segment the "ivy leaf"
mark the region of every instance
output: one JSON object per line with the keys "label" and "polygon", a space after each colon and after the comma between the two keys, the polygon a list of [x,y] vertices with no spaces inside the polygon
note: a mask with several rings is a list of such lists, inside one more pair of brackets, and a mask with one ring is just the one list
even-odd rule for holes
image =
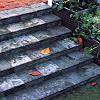
{"label": "ivy leaf", "polygon": [[84,49],[84,53],[87,55],[91,54],[93,51],[93,49],[88,47],[85,47]]}

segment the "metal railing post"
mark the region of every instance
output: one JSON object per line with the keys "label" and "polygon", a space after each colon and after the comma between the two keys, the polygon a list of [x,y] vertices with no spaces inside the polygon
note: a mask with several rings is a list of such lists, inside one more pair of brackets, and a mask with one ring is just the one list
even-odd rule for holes
{"label": "metal railing post", "polygon": [[48,5],[52,7],[52,4],[53,0],[48,0]]}

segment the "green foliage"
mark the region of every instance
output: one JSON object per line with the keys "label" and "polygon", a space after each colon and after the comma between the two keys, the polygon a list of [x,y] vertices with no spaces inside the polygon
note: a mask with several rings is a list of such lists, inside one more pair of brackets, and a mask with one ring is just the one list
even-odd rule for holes
{"label": "green foliage", "polygon": [[63,0],[60,0],[59,3],[58,7],[57,8],[58,11],[63,9],[64,5],[63,4]]}
{"label": "green foliage", "polygon": [[[69,8],[72,12],[77,12],[81,10],[88,9],[89,9],[89,12],[94,13],[95,13],[96,10],[98,5],[100,5],[95,1],[97,0],[87,0],[85,3],[84,0],[59,0],[57,8],[59,10],[61,10],[65,7]],[[87,4],[87,2],[88,2],[88,3]]]}
{"label": "green foliage", "polygon": [[71,6],[69,8],[74,11],[79,11],[80,9],[79,4],[79,0],[70,0],[69,5]]}
{"label": "green foliage", "polygon": [[94,15],[87,13],[89,12],[86,12],[82,13],[84,12],[74,15],[73,19],[74,17],[74,19],[79,21],[79,25],[76,29],[74,33],[74,35],[80,35],[85,38],[87,39],[94,38],[94,39],[99,37],[97,36],[100,36],[100,27],[97,25],[100,25],[100,16],[95,15],[97,16],[92,16]]}
{"label": "green foliage", "polygon": [[93,51],[93,49],[88,47],[85,47],[84,51],[86,55],[88,55],[92,53]]}
{"label": "green foliage", "polygon": [[[94,17],[94,13],[92,14],[91,12],[91,15],[88,11],[86,12],[76,13],[73,17],[74,19],[79,21],[79,25],[78,26],[73,34],[73,35],[77,36],[81,36],[85,38],[86,39],[90,39],[99,40],[100,42],[100,11],[97,11]],[[100,44],[97,40],[96,42],[99,44],[97,45],[92,46],[94,47],[86,47],[85,50],[85,54],[90,54],[99,48],[100,50]],[[100,51],[95,52],[97,53],[97,58],[99,58],[100,60]]]}

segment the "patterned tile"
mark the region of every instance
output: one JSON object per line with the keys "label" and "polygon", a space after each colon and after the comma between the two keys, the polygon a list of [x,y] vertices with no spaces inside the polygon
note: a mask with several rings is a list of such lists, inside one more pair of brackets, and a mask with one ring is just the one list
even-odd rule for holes
{"label": "patterned tile", "polygon": [[52,62],[48,62],[46,63],[41,64],[38,66],[36,66],[36,68],[40,73],[41,71],[42,75],[44,75],[45,76],[51,74],[49,73],[53,73],[56,72],[59,68],[57,65]]}
{"label": "patterned tile", "polygon": [[66,39],[65,39],[59,42],[61,44],[66,48],[69,49],[73,47],[78,46],[78,44],[77,44],[73,41],[68,38]]}
{"label": "patterned tile", "polygon": [[7,40],[7,41],[0,42],[0,53],[5,52],[9,50],[14,49],[21,46],[16,40],[12,39],[11,40]]}
{"label": "patterned tile", "polygon": [[23,36],[17,37],[15,38],[16,42],[20,44],[22,46],[24,46],[38,41],[38,39],[31,35],[26,35],[28,36]]}
{"label": "patterned tile", "polygon": [[6,61],[8,60],[4,59],[0,59],[0,71],[5,71],[3,70],[10,69],[12,67],[10,63]]}
{"label": "patterned tile", "polygon": [[8,25],[7,29],[11,32],[19,31],[20,30],[25,29],[25,27],[23,23],[21,22],[18,23],[14,24],[16,23]]}
{"label": "patterned tile", "polygon": [[18,66],[22,64],[24,64],[28,62],[32,61],[27,55],[23,54],[17,54],[19,55],[14,55],[10,56],[8,61],[9,61],[12,66],[13,67]]}
{"label": "patterned tile", "polygon": [[24,83],[17,75],[13,74],[10,75],[5,77],[0,78],[0,92],[2,92],[12,88],[16,86],[24,84]]}

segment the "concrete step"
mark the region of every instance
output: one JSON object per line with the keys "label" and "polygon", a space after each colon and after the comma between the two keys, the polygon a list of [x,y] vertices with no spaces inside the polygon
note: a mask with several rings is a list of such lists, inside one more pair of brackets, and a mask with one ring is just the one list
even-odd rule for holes
{"label": "concrete step", "polygon": [[[91,64],[84,66],[75,70],[76,71],[71,71],[67,73],[61,74],[61,76],[55,78],[50,80],[43,83],[38,86],[35,86],[31,88],[27,88],[22,91],[12,94],[12,96],[10,96],[12,98],[9,100],[15,100],[15,98],[19,98],[18,100],[22,100],[20,98],[24,98],[24,97],[28,99],[26,100],[31,100],[28,98],[32,98],[32,100],[46,100],[58,95],[59,94],[64,93],[62,92],[70,91],[75,88],[79,86],[87,83],[99,77],[100,77],[100,66],[95,65],[97,64],[92,63]],[[20,94],[21,95],[16,95],[16,94]],[[22,96],[21,94],[22,92]],[[7,97],[9,98],[9,96]],[[28,90],[30,91],[27,91]]]}
{"label": "concrete step", "polygon": [[[44,82],[45,84],[45,81],[50,79],[54,77],[60,76],[64,73],[69,73],[69,71],[73,71],[72,70],[77,68],[81,68],[81,67],[91,63],[93,61],[93,57],[90,55],[86,56],[85,54],[81,53],[78,51],[73,54],[73,53],[67,55],[67,54],[64,56],[57,57],[44,63],[34,65],[34,63],[32,67],[28,67],[20,70],[17,70],[13,73],[12,74],[1,77],[0,78],[1,81],[0,86],[0,93],[3,94],[8,94],[12,92],[17,91],[24,88],[36,85],[39,83],[40,83]],[[42,74],[39,76],[32,76],[28,73],[31,71],[38,71]],[[73,57],[70,56],[74,55],[73,56]],[[73,81],[75,81],[74,79]]]}
{"label": "concrete step", "polygon": [[42,47],[42,46],[47,44],[48,42],[48,44],[53,42],[56,41],[66,38],[70,36],[71,36],[71,30],[68,29],[68,28],[61,26],[56,26],[54,27],[48,28],[44,30],[41,30],[36,32],[32,32],[32,34],[28,34],[27,32],[27,35],[24,35],[16,37],[15,38],[3,41],[0,42],[0,55],[4,55],[8,54],[15,53],[26,50],[37,47]]}
{"label": "concrete step", "polygon": [[47,14],[49,15],[44,15],[36,17],[33,18],[26,21],[21,20],[20,22],[15,23],[6,25],[2,25],[0,28],[0,41],[7,40],[5,39],[10,39],[14,37],[19,36],[24,34],[25,35],[32,33],[35,31],[42,30],[40,29],[45,29],[51,27],[56,26],[61,24],[61,19],[58,17],[52,14]]}
{"label": "concrete step", "polygon": [[46,4],[44,3],[37,3],[39,4],[35,4],[23,7],[16,8],[8,10],[1,11],[0,14],[0,25],[4,25],[13,23],[18,22],[20,22],[22,20],[28,20],[37,16],[44,15],[45,14],[52,13],[52,8]]}
{"label": "concrete step", "polygon": [[7,97],[7,100],[46,100],[52,98],[52,97],[57,95],[65,91],[71,91],[72,89],[77,87],[78,86],[86,83],[90,80],[97,78],[97,76],[100,76],[100,67],[93,63],[90,64],[86,66],[84,66],[72,71],[70,71],[67,73],[61,74],[61,75],[49,80],[43,82],[42,84],[31,87],[25,88],[23,90],[16,92],[12,92],[14,93],[7,96],[5,96],[5,100]]}
{"label": "concrete step", "polygon": [[[32,64],[36,64],[39,63],[37,64],[44,62],[57,56],[64,55],[66,53],[71,53],[71,52],[79,50],[81,47],[81,46],[72,41],[68,38],[66,38],[66,39],[55,42],[51,44],[48,44],[41,48],[33,48],[29,50],[27,50],[23,52],[16,53],[12,53],[9,55],[1,56],[0,59],[1,57],[0,62],[0,76],[2,76],[6,75],[10,73],[12,73],[16,70],[27,67],[34,65]],[[46,48],[49,47],[51,51],[50,54],[46,55],[41,54],[41,50],[45,48]]]}

